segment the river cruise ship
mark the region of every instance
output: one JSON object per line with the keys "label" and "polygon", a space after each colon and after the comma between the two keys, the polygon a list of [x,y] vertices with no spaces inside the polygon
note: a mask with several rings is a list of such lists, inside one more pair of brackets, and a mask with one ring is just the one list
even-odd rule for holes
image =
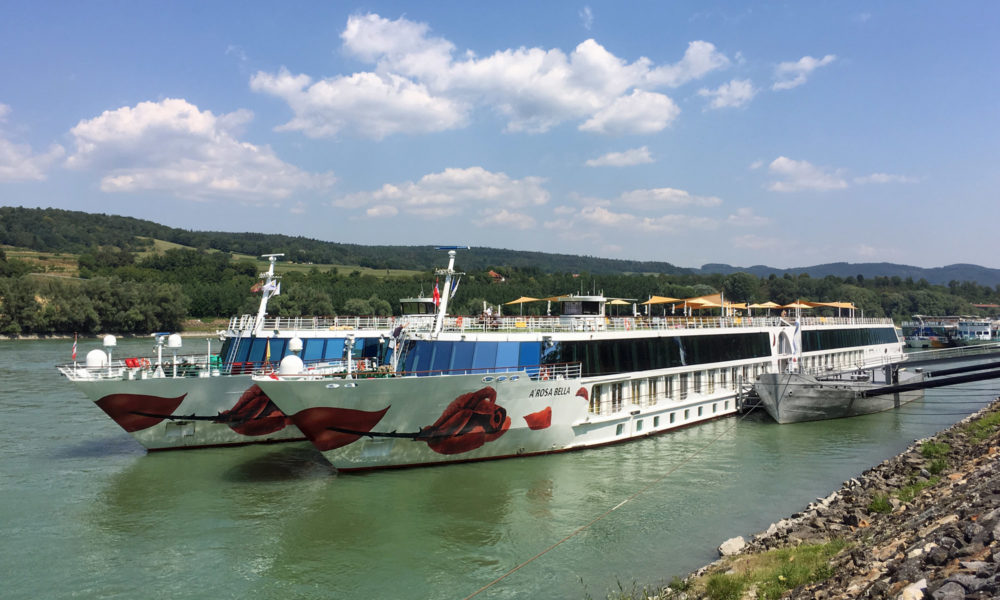
{"label": "river cruise ship", "polygon": [[[543,454],[604,445],[673,430],[736,413],[739,396],[762,374],[802,368],[839,370],[903,361],[903,343],[890,319],[788,316],[644,317],[611,317],[606,312],[607,299],[600,295],[575,295],[552,298],[561,309],[559,316],[531,317],[512,316],[477,318],[447,316],[447,295],[442,297],[433,323],[397,330],[390,364],[371,371],[353,367],[337,372],[309,371],[295,355],[284,358],[276,372],[255,374],[254,381],[337,469],[346,471],[415,466]],[[450,248],[448,268],[440,271],[447,290],[454,275],[455,248]]]}
{"label": "river cruise ship", "polygon": [[[105,335],[103,347],[90,350],[83,361],[56,366],[70,382],[148,450],[188,449],[205,447],[303,440],[304,436],[250,378],[253,371],[277,365],[284,356],[294,353],[310,368],[344,369],[349,355],[351,365],[375,365],[384,359],[392,331],[399,326],[398,317],[267,317],[268,300],[280,292],[280,276],[273,271],[279,254],[265,255],[270,264],[257,287],[262,295],[257,314],[232,317],[226,330],[218,332],[217,342],[222,344],[216,354],[209,339],[201,353],[184,353],[182,338],[178,334],[156,336],[152,355],[144,357],[116,357],[116,339]],[[406,317],[407,322],[434,321],[426,306],[434,306],[430,298],[413,298],[403,304],[417,313]]]}

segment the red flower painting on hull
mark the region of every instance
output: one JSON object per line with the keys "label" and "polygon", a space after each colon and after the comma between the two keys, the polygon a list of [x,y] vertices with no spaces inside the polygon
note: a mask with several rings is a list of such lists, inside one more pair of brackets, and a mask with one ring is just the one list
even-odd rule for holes
{"label": "red flower painting on hull", "polygon": [[496,404],[496,390],[488,386],[477,391],[460,395],[448,405],[442,414],[432,425],[425,427],[414,433],[371,431],[385,415],[390,407],[377,411],[367,411],[327,407],[316,407],[297,412],[292,418],[296,426],[322,451],[330,450],[351,444],[362,437],[403,438],[426,443],[431,450],[441,454],[459,454],[471,451],[502,436],[511,426],[511,421],[504,408]]}
{"label": "red flower painting on hull", "polygon": [[104,397],[95,402],[101,409],[127,432],[135,432],[155,426],[173,413],[184,400],[186,394],[173,398],[134,394],[112,394]]}
{"label": "red flower painting on hull", "polygon": [[552,411],[551,407],[547,407],[540,411],[523,416],[530,430],[538,430],[545,429],[551,426]]}
{"label": "red flower painting on hull", "polygon": [[219,413],[216,422],[227,424],[234,432],[248,436],[257,436],[271,434],[284,428],[288,422],[287,417],[255,383],[242,394],[239,400],[231,409]]}
{"label": "red flower painting on hull", "polygon": [[173,398],[134,394],[111,394],[94,402],[126,431],[130,433],[150,428],[166,420],[205,421],[227,425],[236,433],[246,436],[259,436],[271,434],[287,426],[288,419],[256,384],[245,391],[235,405],[230,409],[213,416],[205,415],[173,415],[185,398],[186,394]]}
{"label": "red flower painting on hull", "polygon": [[464,394],[452,401],[435,423],[428,427],[422,428],[414,439],[426,442],[431,449],[442,454],[459,454],[473,450],[500,437],[509,429],[511,422],[504,408],[496,404],[496,392],[494,388],[487,386],[475,392]]}
{"label": "red flower painting on hull", "polygon": [[331,450],[353,443],[363,436],[368,435],[377,436],[371,430],[384,416],[389,407],[379,411],[367,411],[327,407],[314,407],[299,412],[292,416],[293,422],[314,445],[321,451]]}

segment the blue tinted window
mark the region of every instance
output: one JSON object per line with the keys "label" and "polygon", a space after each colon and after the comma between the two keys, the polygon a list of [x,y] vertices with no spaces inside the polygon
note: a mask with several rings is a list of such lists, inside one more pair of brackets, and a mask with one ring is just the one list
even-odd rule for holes
{"label": "blue tinted window", "polygon": [[433,347],[431,343],[427,342],[416,342],[414,349],[415,358],[414,361],[414,370],[419,371],[428,371],[430,368]]}
{"label": "blue tinted window", "polygon": [[519,343],[515,342],[499,342],[496,358],[496,367],[502,369],[509,369],[516,368],[518,364]]}
{"label": "blue tinted window", "polygon": [[252,338],[248,340],[244,340],[238,338],[233,341],[234,346],[233,350],[234,354],[231,358],[232,362],[243,362],[247,361],[247,357],[252,344]]}
{"label": "blue tinted window", "polygon": [[433,359],[432,357],[431,369],[435,371],[450,370],[454,343],[455,342],[439,342],[434,345]]}
{"label": "blue tinted window", "polygon": [[452,369],[461,371],[471,369],[473,364],[473,359],[475,347],[475,342],[456,342],[452,362]]}
{"label": "blue tinted window", "polygon": [[356,348],[362,345],[361,356],[367,358],[372,358],[378,356],[380,345],[380,341],[378,337],[372,338],[365,338],[361,340],[355,340]]}
{"label": "blue tinted window", "polygon": [[498,342],[480,342],[476,344],[473,361],[473,368],[478,369],[493,369],[496,364],[496,359]]}
{"label": "blue tinted window", "polygon": [[518,359],[518,365],[524,367],[538,365],[540,362],[541,342],[521,342],[520,345]]}
{"label": "blue tinted window", "polygon": [[344,339],[337,338],[339,339],[330,339],[326,340],[325,350],[323,357],[324,360],[339,360],[343,358],[344,350]]}
{"label": "blue tinted window", "polygon": [[262,362],[264,359],[265,349],[267,338],[257,338],[259,339],[254,339],[250,349],[249,355],[247,360],[257,363]]}
{"label": "blue tinted window", "polygon": [[270,360],[273,362],[278,362],[284,356],[288,343],[288,339],[283,339],[277,338],[270,341]]}
{"label": "blue tinted window", "polygon": [[322,359],[325,340],[320,338],[304,339],[303,350],[300,357],[305,361],[313,361]]}

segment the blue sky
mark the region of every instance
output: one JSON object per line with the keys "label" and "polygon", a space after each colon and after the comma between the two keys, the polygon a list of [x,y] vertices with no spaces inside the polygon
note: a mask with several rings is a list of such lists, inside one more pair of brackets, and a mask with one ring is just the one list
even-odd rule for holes
{"label": "blue sky", "polygon": [[588,2],[364,2],[50,2],[6,3],[0,27],[0,202],[11,206],[50,207],[133,216],[187,229],[278,233],[360,244],[459,244],[669,262],[691,268],[710,262],[788,267],[839,261],[886,261],[929,267],[965,262],[1000,268],[997,252],[1000,126],[1000,4],[993,2]]}

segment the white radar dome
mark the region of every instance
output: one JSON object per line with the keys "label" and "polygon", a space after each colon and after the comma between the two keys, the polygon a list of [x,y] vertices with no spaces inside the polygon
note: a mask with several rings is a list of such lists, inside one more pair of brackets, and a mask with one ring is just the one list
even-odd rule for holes
{"label": "white radar dome", "polygon": [[303,341],[298,337],[293,337],[289,342],[289,351],[297,353],[302,351],[303,347]]}
{"label": "white radar dome", "polygon": [[104,347],[115,347],[117,344],[116,336],[112,335],[106,335],[103,339],[103,343]]}
{"label": "white radar dome", "polygon": [[181,336],[175,333],[168,336],[167,341],[167,348],[180,348],[182,345],[182,340]]}
{"label": "white radar dome", "polygon": [[99,349],[92,349],[86,356],[86,366],[89,368],[98,368],[107,366],[108,362],[107,354],[103,351]]}
{"label": "white radar dome", "polygon": [[304,371],[302,359],[295,355],[291,354],[284,357],[279,364],[278,373],[281,374],[298,374]]}

